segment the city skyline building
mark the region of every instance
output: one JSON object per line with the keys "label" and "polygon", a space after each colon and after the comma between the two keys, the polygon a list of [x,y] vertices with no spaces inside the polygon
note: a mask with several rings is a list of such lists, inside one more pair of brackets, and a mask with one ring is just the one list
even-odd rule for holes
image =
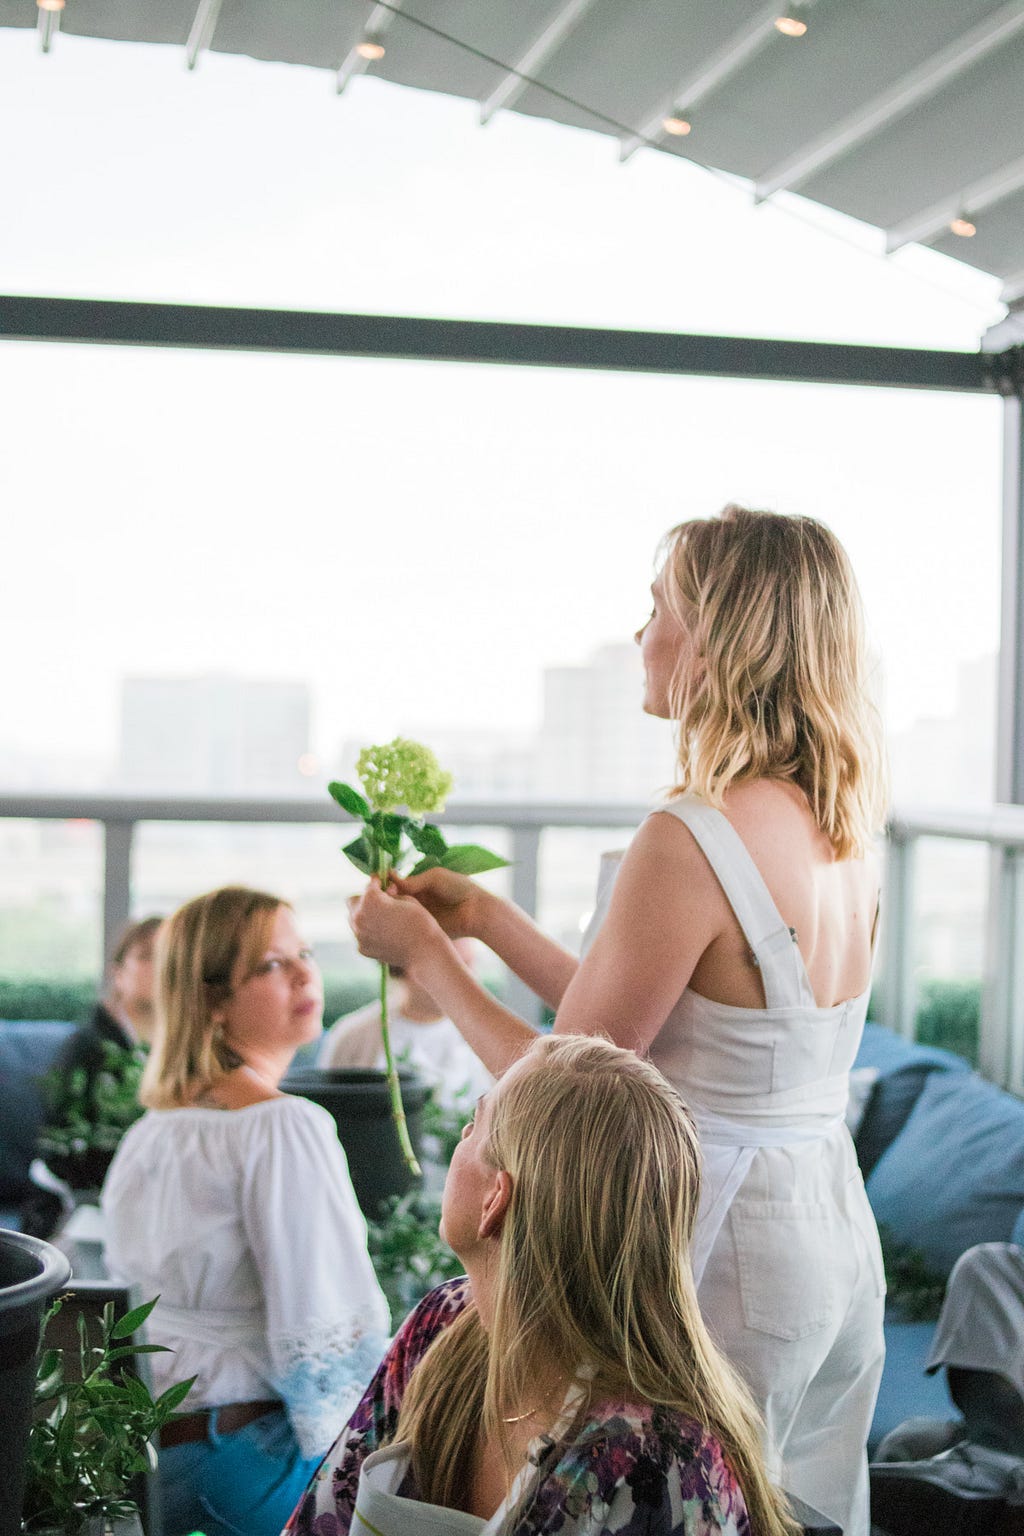
{"label": "city skyline building", "polygon": [[118,779],[126,790],[191,794],[281,794],[300,790],[304,764],[309,755],[311,712],[310,690],[307,683],[212,674],[195,676],[126,678],[122,681]]}

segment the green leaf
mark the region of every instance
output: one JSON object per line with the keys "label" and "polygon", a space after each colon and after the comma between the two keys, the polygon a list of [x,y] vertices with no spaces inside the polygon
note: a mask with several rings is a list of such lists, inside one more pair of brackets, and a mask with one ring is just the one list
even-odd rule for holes
{"label": "green leaf", "polygon": [[153,1344],[129,1344],[109,1351],[106,1358],[108,1364],[122,1359],[144,1354],[163,1352],[173,1352],[169,1347]]}
{"label": "green leaf", "polygon": [[442,862],[437,858],[430,856],[426,856],[419,860],[409,873],[412,875],[418,875],[430,869],[440,867]]}
{"label": "green leaf", "polygon": [[126,1313],[110,1330],[110,1339],[121,1339],[129,1337],[148,1319],[159,1298],[158,1297]]}
{"label": "green leaf", "polygon": [[406,829],[410,841],[419,852],[434,859],[441,859],[447,850],[447,842],[437,825],[426,823],[421,825],[411,821]]}
{"label": "green leaf", "polygon": [[49,1349],[43,1355],[38,1365],[34,1399],[38,1402],[54,1396],[63,1386],[63,1360],[61,1350]]}
{"label": "green leaf", "polygon": [[351,786],[337,781],[332,781],[328,786],[329,793],[339,806],[353,816],[363,820],[370,820],[370,806],[363,796]]}
{"label": "green leaf", "polygon": [[375,863],[373,859],[373,850],[366,836],[362,835],[341,850],[346,856],[363,874],[372,875],[375,871]]}
{"label": "green leaf", "polygon": [[401,849],[402,835],[410,826],[409,818],[392,812],[380,811],[373,814],[370,824],[374,840],[378,846],[394,860],[398,858]]}
{"label": "green leaf", "polygon": [[478,845],[467,844],[451,846],[440,861],[441,867],[463,874],[470,875],[508,866],[509,861]]}
{"label": "green leaf", "polygon": [[196,1377],[194,1376],[186,1381],[178,1382],[166,1390],[156,1401],[156,1407],[168,1413],[172,1413],[185,1398],[195,1382]]}

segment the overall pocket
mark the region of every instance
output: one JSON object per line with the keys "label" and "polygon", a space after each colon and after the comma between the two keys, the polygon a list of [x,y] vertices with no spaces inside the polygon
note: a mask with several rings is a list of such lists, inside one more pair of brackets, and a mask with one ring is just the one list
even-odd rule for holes
{"label": "overall pocket", "polygon": [[829,1325],[833,1310],[833,1284],[830,1259],[832,1233],[826,1204],[809,1202],[735,1200],[729,1215],[736,1250],[743,1317],[747,1326],[788,1342],[804,1338]]}

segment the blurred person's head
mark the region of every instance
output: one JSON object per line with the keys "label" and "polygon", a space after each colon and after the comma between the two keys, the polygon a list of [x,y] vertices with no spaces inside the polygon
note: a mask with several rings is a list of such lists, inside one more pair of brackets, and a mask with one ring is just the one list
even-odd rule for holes
{"label": "blurred person's head", "polygon": [[156,1022],[153,1044],[139,1096],[149,1108],[167,1108],[189,1103],[239,1066],[267,1063],[284,1071],[299,1045],[318,1038],[322,1025],[322,983],[318,966],[299,933],[291,906],[276,896],[242,887],[226,887],[189,901],[167,921],[158,944]]}
{"label": "blurred person's head", "polygon": [[789,781],[804,791],[816,820],[840,858],[862,854],[883,825],[888,795],[880,718],[873,698],[860,593],[847,556],[835,535],[815,519],[750,510],[730,504],[719,516],[680,523],[665,537],[662,562],[653,586],[654,613],[638,635],[646,673],[644,709],[679,725],[678,793],[696,793],[718,807],[728,786],[760,777]]}
{"label": "blurred person's head", "polygon": [[149,1044],[153,1028],[155,981],[155,952],[158,935],[164,920],[158,916],[151,916],[128,925],[120,935],[109,963],[104,1001],[109,1011],[141,1041]]}
{"label": "blurred person's head", "polygon": [[688,1253],[701,1192],[701,1152],[691,1116],[662,1074],[636,1054],[590,1036],[551,1036],[540,1039],[484,1096],[452,1159],[443,1197],[442,1233],[467,1267],[476,1303],[439,1337],[411,1380],[395,1436],[412,1442],[414,1474],[423,1499],[450,1504],[480,1425],[504,1447],[511,1474],[515,1465],[507,1429],[527,1401],[548,1392],[549,1406],[560,1407],[564,1392],[583,1366],[588,1384],[581,1411],[598,1402],[662,1405],[685,1412],[717,1436],[741,1484],[755,1531],[784,1531],[760,1452],[758,1417],[746,1389],[712,1343],[701,1317]]}

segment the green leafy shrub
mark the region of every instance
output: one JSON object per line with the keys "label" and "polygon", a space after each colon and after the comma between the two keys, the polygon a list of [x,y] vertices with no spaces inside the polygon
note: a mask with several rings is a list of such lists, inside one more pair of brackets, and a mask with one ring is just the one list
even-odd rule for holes
{"label": "green leafy shrub", "polygon": [[88,1014],[96,999],[97,985],[95,978],[83,976],[52,978],[25,976],[0,977],[0,1020],[50,1020],[74,1022],[81,1020]]}
{"label": "green leafy shrub", "polygon": [[[76,1022],[86,1019],[98,996],[97,979],[89,976],[45,977],[8,975],[0,977],[0,1020],[48,1020]],[[376,995],[375,971],[325,976],[325,1019],[329,1022],[370,1002]]]}
{"label": "green leafy shrub", "polygon": [[76,1188],[100,1187],[111,1159],[127,1129],[144,1113],[137,1096],[147,1053],[142,1047],[127,1048],[112,1041],[99,1041],[103,1060],[98,1071],[77,1068],[69,1072],[55,1068],[41,1079],[46,1118],[37,1139],[37,1149],[53,1172]]}
{"label": "green leafy shrub", "polygon": [[919,1043],[945,1048],[965,1058],[973,1065],[977,1065],[981,993],[981,980],[947,980],[929,979],[922,984],[915,1022],[915,1035]]}
{"label": "green leafy shrub", "polygon": [[[446,1280],[465,1273],[463,1264],[438,1234],[442,1205],[439,1195],[416,1188],[403,1196],[393,1196],[381,1220],[367,1224],[370,1256],[391,1311],[394,1328],[430,1289]],[[465,1124],[475,1106],[468,1086],[457,1095],[454,1105],[441,1105],[433,1093],[427,1100],[422,1113],[423,1160],[428,1185],[439,1188]]]}
{"label": "green leafy shrub", "polygon": [[[164,1352],[164,1347],[129,1342],[157,1304],[155,1300],[131,1311],[116,1323],[111,1302],[103,1310],[99,1346],[91,1343],[84,1316],[79,1316],[78,1380],[70,1379],[62,1349],[44,1348],[38,1367],[34,1401],[41,1412],[30,1432],[23,1518],[27,1529],[57,1529],[72,1536],[91,1518],[126,1519],[139,1512],[129,1493],[134,1478],[156,1466],[150,1438],[171,1419],[196,1378],[174,1384],[155,1400],[144,1382],[119,1364],[144,1353]],[[59,1298],[46,1314],[43,1325],[44,1344],[46,1326],[63,1306]]]}
{"label": "green leafy shrub", "polygon": [[462,1263],[438,1234],[441,1206],[440,1197],[413,1190],[402,1197],[392,1196],[382,1221],[368,1223],[368,1244],[371,1259],[390,1308],[394,1329],[433,1286],[465,1272]]}
{"label": "green leafy shrub", "polygon": [[917,1249],[896,1239],[890,1229],[884,1223],[879,1229],[887,1288],[887,1304],[897,1310],[904,1321],[937,1321],[946,1289],[946,1280],[930,1269],[924,1255]]}
{"label": "green leafy shrub", "polygon": [[333,1024],[338,1018],[365,1006],[377,997],[377,978],[375,970],[369,970],[365,973],[324,976],[324,1019],[326,1024]]}

